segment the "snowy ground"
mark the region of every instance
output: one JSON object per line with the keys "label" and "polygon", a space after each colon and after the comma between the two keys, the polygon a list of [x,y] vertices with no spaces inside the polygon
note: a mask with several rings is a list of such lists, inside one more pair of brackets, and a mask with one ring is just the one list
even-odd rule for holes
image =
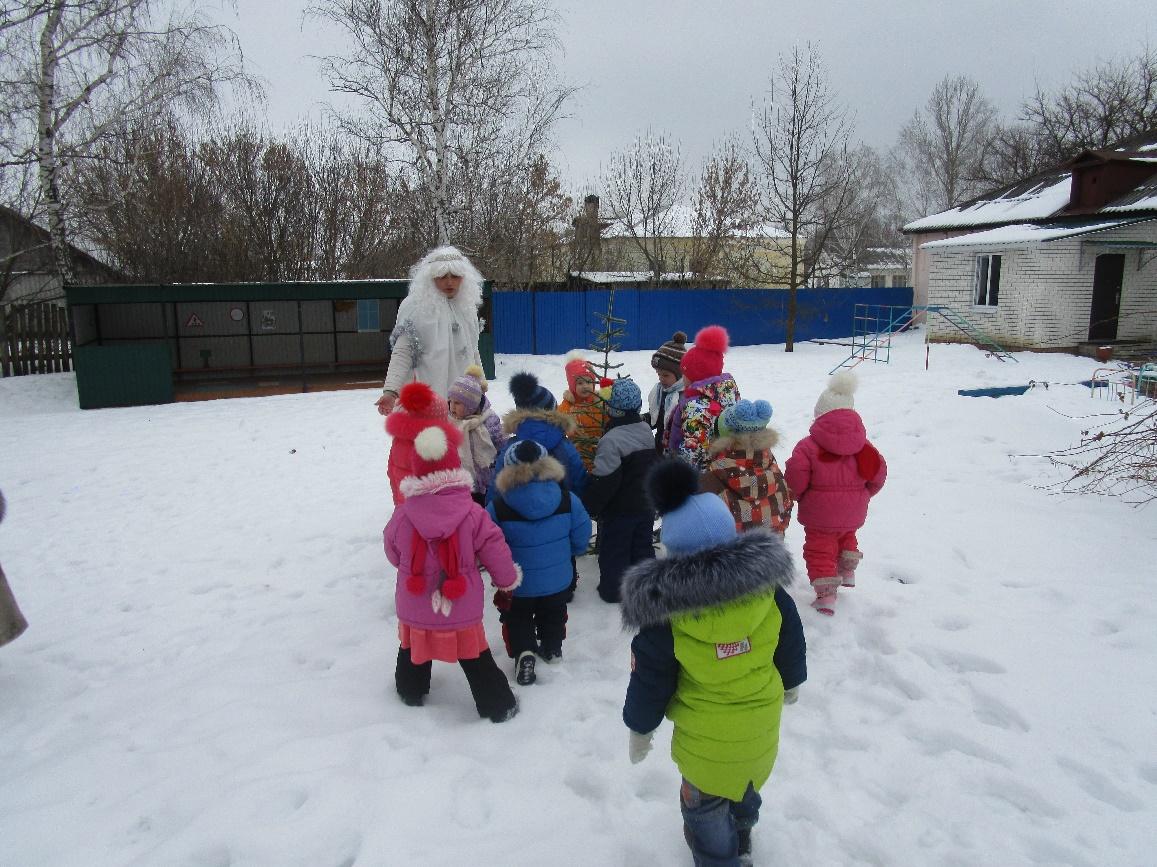
{"label": "snowy ground", "polygon": [[[391,690],[397,628],[380,532],[390,513],[385,438],[370,392],[346,392],[81,412],[70,375],[0,379],[0,484],[9,500],[9,517],[0,528],[0,560],[32,625],[27,635],[0,651],[0,865],[359,866],[383,865],[689,865],[680,831],[676,770],[666,754],[669,723],[645,764],[630,766],[621,715],[630,641],[587,577],[573,606],[565,662],[520,691],[523,713],[501,727],[477,719],[461,672],[441,666],[427,708],[406,708]],[[904,335],[889,365],[862,366],[858,406],[891,471],[860,538],[867,558],[834,620],[813,614],[803,582],[794,588],[807,628],[810,676],[797,705],[786,709],[780,756],[755,834],[756,863],[815,865],[1152,865],[1157,844],[1157,693],[1154,577],[1157,513],[1110,500],[1053,495],[1039,487],[1055,478],[1036,453],[1072,444],[1090,414],[1111,409],[1077,385],[1096,363],[1062,355],[1019,354],[1019,364],[1002,364],[969,347],[932,346],[927,372],[922,337]],[[727,358],[745,396],[772,400],[782,459],[806,430],[815,399],[845,347],[803,344],[790,356],[779,347],[737,347]],[[526,366],[561,392],[561,359],[505,356],[499,359],[500,380]],[[959,397],[956,389],[1031,381],[1054,385],[998,400]],[[627,369],[649,385],[648,353],[623,353]],[[803,531],[793,525],[787,540],[798,555]],[[501,410],[510,405],[502,381],[494,389]]]}

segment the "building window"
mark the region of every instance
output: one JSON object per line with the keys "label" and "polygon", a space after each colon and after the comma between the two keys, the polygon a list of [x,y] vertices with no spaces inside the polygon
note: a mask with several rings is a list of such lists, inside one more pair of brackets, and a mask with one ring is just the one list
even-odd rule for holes
{"label": "building window", "polygon": [[871,288],[884,288],[886,284],[884,275],[871,275],[870,282]]}
{"label": "building window", "polygon": [[904,287],[908,285],[907,278],[899,275],[893,275],[891,278],[891,285],[893,288],[900,287]]}
{"label": "building window", "polygon": [[974,301],[975,306],[997,307],[998,303],[1001,267],[1001,255],[985,255],[976,257],[976,267]]}
{"label": "building window", "polygon": [[380,321],[380,305],[378,299],[358,299],[357,304],[357,332],[377,332],[381,330]]}

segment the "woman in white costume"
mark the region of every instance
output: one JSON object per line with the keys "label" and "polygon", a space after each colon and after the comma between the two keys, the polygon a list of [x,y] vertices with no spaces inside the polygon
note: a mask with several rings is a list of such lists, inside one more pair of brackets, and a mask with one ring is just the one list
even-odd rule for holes
{"label": "woman in white costume", "polygon": [[411,269],[408,294],[399,307],[397,320],[390,336],[391,354],[382,397],[377,401],[378,411],[384,416],[392,410],[402,386],[414,379],[424,382],[445,399],[454,381],[472,364],[481,365],[478,344],[480,325],[477,312],[482,302],[482,275],[456,247],[444,246],[431,251]]}

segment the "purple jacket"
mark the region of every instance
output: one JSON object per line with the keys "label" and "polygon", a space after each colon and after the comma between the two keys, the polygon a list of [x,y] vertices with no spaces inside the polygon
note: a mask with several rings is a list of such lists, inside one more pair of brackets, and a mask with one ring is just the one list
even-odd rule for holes
{"label": "purple jacket", "polygon": [[869,499],[882,488],[888,472],[883,456],[867,441],[865,428],[858,413],[850,409],[837,409],[823,414],[812,423],[809,436],[799,442],[785,465],[785,480],[798,504],[797,518],[804,527],[831,532],[849,532],[864,525]]}
{"label": "purple jacket", "polygon": [[[402,624],[423,629],[456,630],[482,623],[485,592],[478,564],[479,559],[490,574],[492,583],[500,589],[511,590],[519,584],[520,577],[502,532],[471,498],[471,477],[465,470],[455,469],[406,479],[401,483],[405,501],[395,509],[383,533],[385,551],[389,562],[399,568],[395,596],[396,613]],[[439,589],[442,573],[438,542],[456,541],[460,571],[466,582],[465,594],[452,601],[442,600]],[[415,531],[427,546],[421,593],[413,593],[405,586],[415,554]]]}

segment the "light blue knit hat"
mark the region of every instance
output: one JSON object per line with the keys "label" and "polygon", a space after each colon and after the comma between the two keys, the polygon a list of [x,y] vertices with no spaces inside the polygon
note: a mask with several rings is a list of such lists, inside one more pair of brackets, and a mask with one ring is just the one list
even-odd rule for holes
{"label": "light blue knit hat", "polygon": [[641,408],[642,396],[639,387],[629,378],[619,378],[613,383],[610,396],[607,402],[607,408],[610,415],[616,417],[620,417],[630,412],[636,412]]}
{"label": "light blue knit hat", "polygon": [[719,418],[719,431],[722,436],[731,433],[752,433],[766,428],[772,416],[773,411],[770,403],[764,400],[749,401],[743,398],[725,409]]}
{"label": "light blue knit hat", "polygon": [[690,554],[725,543],[735,538],[737,534],[735,520],[725,503],[715,494],[698,493],[698,473],[694,468],[679,459],[671,458],[658,463],[648,477],[647,489],[653,505],[662,518],[661,538],[669,553],[676,556]]}

